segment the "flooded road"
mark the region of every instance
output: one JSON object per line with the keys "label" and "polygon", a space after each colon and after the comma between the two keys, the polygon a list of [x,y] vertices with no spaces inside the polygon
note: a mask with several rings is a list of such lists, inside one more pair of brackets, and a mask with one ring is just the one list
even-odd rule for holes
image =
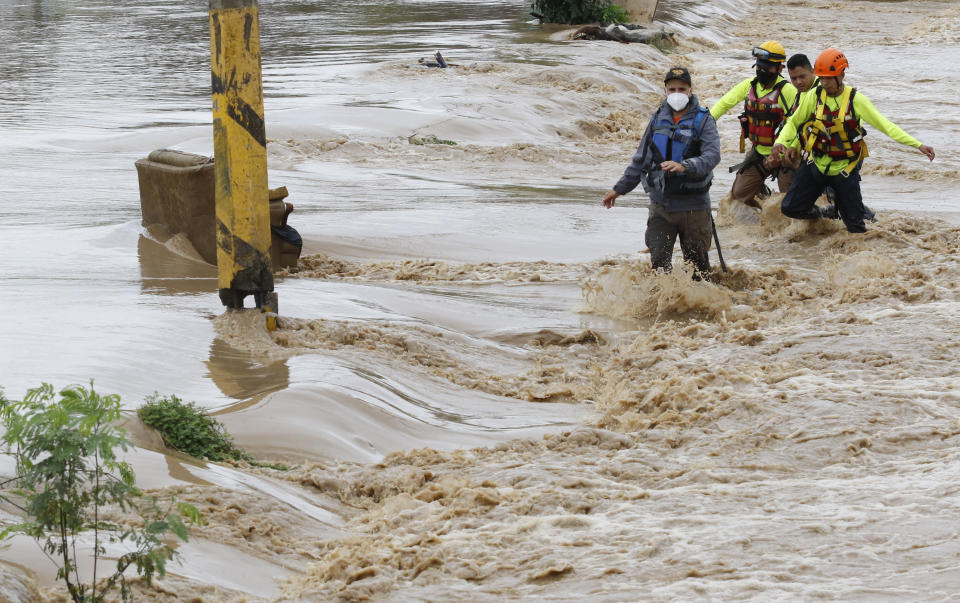
{"label": "flooded road", "polygon": [[[193,3],[13,1],[0,5],[4,93],[0,109],[0,168],[8,198],[0,210],[0,292],[13,303],[0,329],[0,386],[14,399],[45,380],[58,386],[95,379],[98,391],[119,393],[131,411],[151,393],[173,394],[209,408],[256,458],[290,463],[290,471],[198,463],[170,455],[138,428],[133,462],[142,486],[164,492],[175,488],[207,517],[166,586],[184,600],[480,599],[561,598],[940,600],[956,589],[959,405],[960,160],[950,147],[960,130],[958,104],[941,82],[960,80],[960,11],[950,2],[855,2],[870,21],[833,34],[837,5],[809,0],[661,2],[660,24],[676,32],[675,48],[569,41],[570,29],[531,22],[524,3],[492,1],[317,2],[281,0],[260,6],[270,186],[287,186],[305,246],[300,268],[277,279],[284,328],[269,334],[256,314],[223,314],[215,274],[184,241],[141,229],[135,160],[161,147],[211,154],[207,11]],[[749,49],[771,37],[810,57],[834,43],[851,59],[849,79],[889,118],[939,153],[935,163],[871,130],[863,197],[880,217],[866,236],[850,236],[833,223],[799,224],[780,217],[773,198],[758,225],[719,224],[730,272],[713,285],[651,274],[643,243],[646,198],[636,191],[605,212],[598,200],[622,172],[662,94],[661,74],[674,63],[691,66],[695,92],[709,105],[750,72]],[[52,585],[51,567],[28,541],[1,552],[7,598],[18,581]],[[739,126],[733,111],[720,120],[723,157],[711,195],[716,206],[729,188]],[[439,49],[456,68],[439,70],[416,66]],[[770,11],[805,27],[770,29]],[[412,144],[430,134],[457,144]]]}

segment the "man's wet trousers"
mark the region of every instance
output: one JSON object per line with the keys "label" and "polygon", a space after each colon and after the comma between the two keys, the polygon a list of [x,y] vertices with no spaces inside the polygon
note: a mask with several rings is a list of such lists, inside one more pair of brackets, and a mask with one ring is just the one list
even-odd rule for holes
{"label": "man's wet trousers", "polygon": [[824,174],[812,163],[805,163],[795,172],[791,185],[781,203],[781,210],[784,215],[798,219],[817,219],[822,216],[814,204],[828,185],[836,191],[836,208],[848,231],[854,233],[866,232],[864,218],[866,213],[862,200],[860,185],[860,169],[859,165],[847,178],[842,175],[828,176]]}
{"label": "man's wet trousers", "polygon": [[651,254],[652,268],[669,272],[672,267],[672,253],[678,235],[684,259],[693,265],[696,277],[710,280],[710,267],[708,255],[712,240],[711,209],[687,211],[669,212],[660,204],[652,203],[649,212],[645,240]]}

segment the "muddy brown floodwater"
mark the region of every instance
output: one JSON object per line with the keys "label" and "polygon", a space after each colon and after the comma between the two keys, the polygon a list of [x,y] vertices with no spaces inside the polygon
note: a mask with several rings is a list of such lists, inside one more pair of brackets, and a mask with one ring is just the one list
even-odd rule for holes
{"label": "muddy brown floodwater", "polygon": [[[224,313],[216,297],[216,269],[199,261],[187,240],[141,229],[133,160],[161,146],[211,154],[205,12],[180,1],[168,7],[12,3],[0,10],[11,101],[0,108],[4,180],[21,203],[5,205],[0,241],[3,292],[18,308],[0,329],[0,382],[10,398],[45,380],[60,385],[95,378],[98,390],[119,392],[132,412],[150,392],[172,393],[208,407],[248,452],[287,468],[199,462],[170,451],[131,415],[128,427],[137,447],[128,457],[144,489],[194,503],[206,517],[156,590],[137,585],[137,599],[161,601],[498,600],[953,600],[960,582],[960,239],[960,161],[951,147],[960,132],[960,105],[947,82],[960,81],[960,10],[953,1],[662,1],[659,23],[676,33],[673,48],[571,41],[569,28],[528,23],[524,5],[499,1],[303,3],[284,0],[262,5],[270,186],[287,185],[305,246],[300,265],[279,275],[280,329],[269,333],[256,312]],[[771,37],[812,58],[829,44],[843,49],[852,66],[847,80],[903,129],[938,151],[934,162],[868,128],[871,154],[863,170],[864,198],[879,216],[864,235],[849,235],[838,221],[799,222],[781,216],[777,192],[749,222],[724,199],[737,153],[738,124],[733,111],[719,120],[723,155],[712,192],[727,271],[700,283],[681,265],[671,275],[653,274],[642,243],[647,199],[638,190],[604,211],[599,199],[622,172],[661,96],[661,75],[676,62],[690,67],[701,103],[709,105],[751,72],[750,49]],[[0,600],[63,600],[52,565],[31,541],[16,539],[0,553]],[[440,49],[455,68],[418,68],[416,59]],[[112,85],[97,95],[92,80],[106,70]],[[42,41],[37,48],[18,42],[20,31]],[[126,36],[102,36],[102,27],[125,28]],[[1,508],[0,522],[15,521],[15,509]]]}

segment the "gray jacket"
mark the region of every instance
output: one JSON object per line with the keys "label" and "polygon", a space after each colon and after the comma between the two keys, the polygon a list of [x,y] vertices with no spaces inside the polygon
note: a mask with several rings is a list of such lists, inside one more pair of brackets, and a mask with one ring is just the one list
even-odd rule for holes
{"label": "gray jacket", "polygon": [[[630,165],[613,188],[619,194],[627,194],[642,183],[652,202],[663,206],[670,212],[710,209],[709,188],[714,169],[720,160],[720,140],[715,120],[708,112],[702,118],[699,135],[695,135],[692,143],[694,153],[681,161],[686,169],[685,174],[664,173],[659,168],[659,162],[654,159],[651,142],[654,134],[655,124],[662,121],[672,124],[672,110],[664,100],[651,120]],[[700,110],[698,98],[692,94],[684,119]],[[699,141],[699,150],[695,149]]]}

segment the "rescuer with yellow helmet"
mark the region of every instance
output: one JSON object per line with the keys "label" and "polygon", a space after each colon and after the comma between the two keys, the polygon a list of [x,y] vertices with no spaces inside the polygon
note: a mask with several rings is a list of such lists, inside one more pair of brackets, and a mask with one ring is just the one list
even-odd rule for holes
{"label": "rescuer with yellow helmet", "polygon": [[[809,160],[796,171],[791,186],[781,204],[783,215],[798,219],[841,218],[849,232],[861,233],[866,231],[864,220],[867,211],[863,205],[860,187],[860,169],[863,160],[868,154],[863,120],[895,141],[916,148],[932,161],[935,156],[934,149],[912,137],[880,113],[864,94],[843,83],[849,63],[844,53],[829,47],[819,55],[814,66],[814,74],[820,78],[820,84],[803,96],[796,110],[787,120],[772,149],[772,155],[792,163],[800,151],[800,139],[804,141],[803,150]],[[835,207],[820,209],[814,203],[827,186],[832,187],[836,195]]]}
{"label": "rescuer with yellow helmet", "polygon": [[770,153],[777,131],[785,120],[797,95],[797,89],[781,76],[787,58],[785,49],[780,43],[770,40],[753,49],[752,55],[755,59],[756,74],[740,82],[722,97],[711,109],[711,115],[717,120],[740,102],[744,102],[744,110],[740,117],[742,131],[741,136],[741,153],[744,149],[744,140],[748,138],[752,142],[752,147],[738,171],[731,190],[731,199],[757,207],[756,197],[763,190],[763,183],[766,178],[776,173],[778,178],[778,187],[782,193],[788,188],[789,182],[778,173],[778,160],[770,160]]}

